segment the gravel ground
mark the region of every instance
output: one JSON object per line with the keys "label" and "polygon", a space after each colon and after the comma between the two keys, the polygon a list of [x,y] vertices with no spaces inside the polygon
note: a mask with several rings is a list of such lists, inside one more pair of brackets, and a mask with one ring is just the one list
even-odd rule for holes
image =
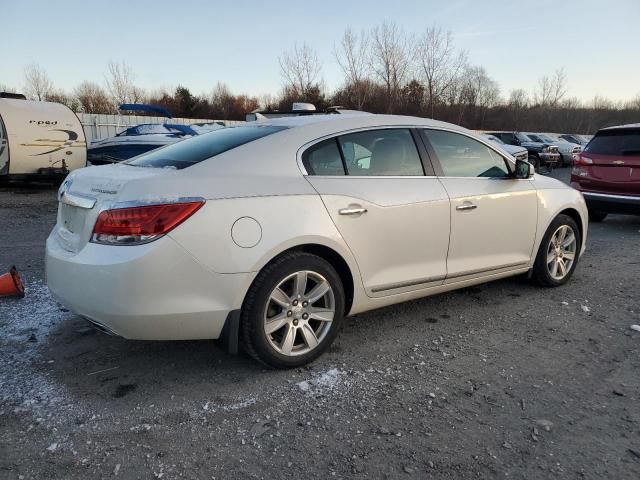
{"label": "gravel ground", "polygon": [[133,342],[100,334],[51,299],[44,284],[43,243],[56,218],[55,190],[16,187],[0,189],[0,266],[17,265],[28,287],[23,300],[0,299],[0,479],[166,478],[541,478],[640,478],[640,337],[629,325],[640,323],[640,217],[611,216],[604,223],[591,225],[588,249],[569,285],[556,289],[539,289],[520,279],[510,279],[390,307],[350,318],[330,351],[309,367],[290,371],[269,371],[243,356],[228,356],[213,342]]}

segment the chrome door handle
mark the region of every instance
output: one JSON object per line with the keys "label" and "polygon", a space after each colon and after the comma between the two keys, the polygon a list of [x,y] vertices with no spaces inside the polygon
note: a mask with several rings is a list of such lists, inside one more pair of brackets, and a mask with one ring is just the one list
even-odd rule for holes
{"label": "chrome door handle", "polygon": [[348,208],[344,208],[339,210],[338,213],[341,215],[353,215],[362,214],[367,212],[367,209],[362,207],[352,207]]}
{"label": "chrome door handle", "polygon": [[477,205],[469,203],[467,203],[460,205],[456,206],[456,210],[464,211],[467,210],[472,210],[477,208]]}

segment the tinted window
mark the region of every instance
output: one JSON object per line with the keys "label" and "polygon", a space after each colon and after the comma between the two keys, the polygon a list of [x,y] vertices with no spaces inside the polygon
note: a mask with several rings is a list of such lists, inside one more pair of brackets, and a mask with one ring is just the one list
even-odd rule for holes
{"label": "tinted window", "polygon": [[409,129],[380,129],[361,132],[340,136],[338,139],[343,153],[348,174],[359,176],[423,176],[424,172],[418,151]]}
{"label": "tinted window", "polygon": [[585,152],[596,154],[621,156],[626,155],[640,155],[640,129],[619,129],[621,130],[602,131],[597,134],[585,148]]}
{"label": "tinted window", "polygon": [[287,127],[273,126],[265,126],[251,125],[253,126],[230,127],[218,130],[202,135],[181,141],[166,147],[152,151],[127,163],[134,166],[163,168],[170,167],[181,169],[195,164],[242,145],[285,129]]}
{"label": "tinted window", "polygon": [[304,152],[302,156],[302,161],[306,170],[309,175],[325,175],[332,176],[345,174],[344,168],[336,140],[337,139],[333,138],[319,143],[311,147]]}
{"label": "tinted window", "polygon": [[425,134],[436,152],[445,176],[456,177],[508,177],[509,173],[504,159],[497,153],[485,145],[467,136],[451,132],[432,130],[424,130]]}

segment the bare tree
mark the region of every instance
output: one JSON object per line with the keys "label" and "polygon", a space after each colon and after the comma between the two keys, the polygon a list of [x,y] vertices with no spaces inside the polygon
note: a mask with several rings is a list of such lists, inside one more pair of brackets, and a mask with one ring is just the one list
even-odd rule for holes
{"label": "bare tree", "polygon": [[529,106],[529,98],[527,92],[523,89],[513,89],[510,93],[508,104],[512,109],[517,110],[521,110]]}
{"label": "bare tree", "polygon": [[557,107],[566,95],[567,91],[567,82],[565,69],[561,68],[556,70],[552,76],[544,76],[539,79],[537,87],[534,94],[535,103],[543,107]]}
{"label": "bare tree", "polygon": [[365,102],[370,92],[371,83],[368,79],[369,70],[368,57],[367,59],[369,43],[367,34],[363,32],[358,36],[348,27],[345,31],[338,46],[334,45],[334,56],[345,77],[347,90],[352,94],[353,102],[358,110],[362,110]]}
{"label": "bare tree", "polygon": [[0,92],[15,93],[16,93],[16,89],[5,84],[0,83]]}
{"label": "bare tree", "polygon": [[279,58],[281,74],[284,81],[284,87],[289,96],[305,99],[311,95],[314,89],[319,88],[321,69],[321,64],[315,51],[304,42],[301,46],[295,45],[292,50],[284,52]]}
{"label": "bare tree", "polygon": [[95,83],[87,81],[84,81],[74,89],[74,95],[77,99],[83,112],[88,113],[109,113],[113,112],[113,106],[106,92],[102,87]]}
{"label": "bare tree", "polygon": [[467,64],[467,57],[466,52],[462,51],[457,52],[454,46],[453,36],[450,31],[443,31],[440,27],[432,26],[425,30],[417,40],[414,52],[414,57],[420,72],[420,76],[424,79],[430,114],[433,119],[434,115],[435,105],[443,100],[444,94],[450,87]]}
{"label": "bare tree", "polygon": [[386,22],[374,28],[371,33],[371,48],[369,54],[369,65],[373,72],[385,86],[387,97],[387,112],[392,113],[399,90],[404,85],[410,66],[410,61],[408,53],[406,35],[396,24]]}
{"label": "bare tree", "polygon": [[133,83],[134,79],[134,75],[131,68],[123,61],[119,63],[114,61],[109,61],[108,66],[108,72],[105,76],[105,81],[112,101],[116,108],[121,104],[133,101],[135,87]]}
{"label": "bare tree", "polygon": [[33,100],[43,101],[48,94],[52,92],[53,88],[53,84],[43,68],[36,64],[33,63],[26,66],[24,70],[25,93],[27,97]]}

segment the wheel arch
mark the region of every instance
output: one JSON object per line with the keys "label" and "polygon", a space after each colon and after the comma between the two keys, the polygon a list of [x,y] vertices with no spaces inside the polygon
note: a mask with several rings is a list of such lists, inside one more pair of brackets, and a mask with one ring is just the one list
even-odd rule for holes
{"label": "wheel arch", "polygon": [[574,208],[570,207],[562,210],[556,214],[553,218],[555,218],[559,215],[563,214],[568,216],[574,220],[578,226],[581,240],[581,244],[584,240],[584,232],[585,226],[582,218],[579,212]]}
{"label": "wheel arch", "polygon": [[324,259],[336,270],[342,282],[345,295],[345,315],[348,315],[352,307],[355,293],[355,284],[357,272],[354,272],[345,258],[335,249],[324,244],[311,242],[309,243],[303,243],[291,246],[280,251],[264,262],[257,271],[261,271],[265,267],[284,255],[294,251],[299,251],[312,254]]}

